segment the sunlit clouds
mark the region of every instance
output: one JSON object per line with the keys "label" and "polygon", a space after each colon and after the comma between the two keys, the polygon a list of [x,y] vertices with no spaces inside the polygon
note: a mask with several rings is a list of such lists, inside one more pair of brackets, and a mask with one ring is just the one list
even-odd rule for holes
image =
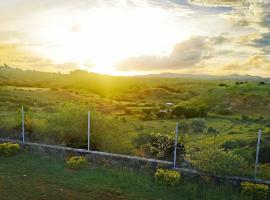
{"label": "sunlit clouds", "polygon": [[234,73],[270,76],[269,64],[270,42],[270,32],[269,28],[270,22],[270,5],[268,0],[235,0],[192,0],[174,1],[148,0],[104,1],[100,0],[82,1],[55,1],[49,0],[40,2],[32,0],[14,0],[6,1],[0,0],[0,62],[16,67],[46,71],[56,71],[67,72],[71,70],[80,68],[95,72],[116,75],[129,75],[166,72],[187,73],[229,74]]}

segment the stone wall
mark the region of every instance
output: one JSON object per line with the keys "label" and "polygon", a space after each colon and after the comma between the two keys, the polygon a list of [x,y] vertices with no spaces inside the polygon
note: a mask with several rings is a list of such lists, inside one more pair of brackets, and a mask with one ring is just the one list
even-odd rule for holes
{"label": "stone wall", "polygon": [[[173,164],[172,162],[160,160],[145,158],[141,157],[131,156],[109,153],[96,151],[89,151],[82,149],[77,149],[60,146],[56,146],[36,143],[27,142],[23,143],[19,141],[7,139],[1,139],[0,137],[0,142],[10,142],[19,143],[22,147],[30,152],[35,152],[48,154],[61,159],[65,159],[71,155],[84,155],[89,161],[92,165],[121,168],[141,169],[148,170],[154,170],[159,167],[164,168],[172,168]],[[224,183],[225,182],[230,183],[234,185],[238,185],[244,181],[249,181],[249,182],[266,184],[270,186],[270,181],[266,181],[262,180],[232,176],[225,176],[211,175],[196,171],[191,169],[183,168],[177,168],[176,170],[180,171],[183,176],[188,178],[199,177],[205,176],[210,177],[216,182]]]}
{"label": "stone wall", "polygon": [[95,151],[90,151],[82,149],[77,149],[66,147],[35,143],[28,142],[22,143],[21,141],[17,141],[8,139],[0,139],[0,142],[14,142],[18,143],[25,149],[30,152],[36,152],[48,154],[61,159],[65,159],[69,156],[74,155],[84,155],[88,159],[91,164],[96,165],[100,165],[110,167],[122,168],[143,169],[155,169],[158,167],[167,168],[171,168],[173,162],[159,160],[140,157],[124,155],[110,153]]}

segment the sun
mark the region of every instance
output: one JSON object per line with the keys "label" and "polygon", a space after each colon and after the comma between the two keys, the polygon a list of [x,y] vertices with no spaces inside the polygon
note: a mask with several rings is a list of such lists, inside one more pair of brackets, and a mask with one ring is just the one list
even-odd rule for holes
{"label": "sun", "polygon": [[115,75],[119,74],[124,75],[134,74],[130,72],[123,73],[119,72],[115,69],[115,65],[119,62],[133,56],[157,54],[165,54],[169,52],[174,44],[189,37],[188,31],[172,31],[177,29],[171,18],[175,17],[160,7],[142,7],[135,8],[108,7],[92,9],[87,12],[75,15],[76,17],[69,13],[61,14],[61,16],[52,17],[57,21],[52,23],[51,19],[44,19],[48,24],[47,28],[40,30],[40,36],[42,41],[47,41],[53,45],[34,50],[44,57],[52,59],[55,63],[72,62],[76,63],[84,69],[100,73]]}

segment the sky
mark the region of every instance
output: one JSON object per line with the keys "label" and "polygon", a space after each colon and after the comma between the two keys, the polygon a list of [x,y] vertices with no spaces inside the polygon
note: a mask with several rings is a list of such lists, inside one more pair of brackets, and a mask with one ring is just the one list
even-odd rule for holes
{"label": "sky", "polygon": [[270,78],[270,0],[45,0],[41,1],[31,0],[0,0],[0,65],[6,64],[13,67],[42,71],[61,72],[66,73],[72,70],[79,69],[100,73],[114,75],[135,75],[165,73],[203,74],[219,75],[242,74],[257,75]]}

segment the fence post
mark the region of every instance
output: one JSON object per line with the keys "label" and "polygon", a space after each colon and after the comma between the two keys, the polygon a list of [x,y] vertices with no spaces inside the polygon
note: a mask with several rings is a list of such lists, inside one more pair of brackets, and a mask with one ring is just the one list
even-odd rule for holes
{"label": "fence post", "polygon": [[176,166],[176,161],[177,151],[178,137],[178,123],[176,123],[176,131],[175,129],[176,133],[175,139],[174,150],[174,159],[173,164],[174,166],[173,167],[175,170]]}
{"label": "fence post", "polygon": [[23,144],[25,140],[25,136],[24,125],[25,121],[24,123],[24,108],[23,105],[21,110],[22,118],[22,140]]}
{"label": "fence post", "polygon": [[259,129],[258,134],[257,148],[256,153],[255,170],[254,168],[254,170],[255,180],[257,177],[258,166],[259,156],[260,145],[261,137],[261,133],[262,133],[261,129]]}
{"label": "fence post", "polygon": [[88,152],[90,149],[90,111],[88,111]]}

